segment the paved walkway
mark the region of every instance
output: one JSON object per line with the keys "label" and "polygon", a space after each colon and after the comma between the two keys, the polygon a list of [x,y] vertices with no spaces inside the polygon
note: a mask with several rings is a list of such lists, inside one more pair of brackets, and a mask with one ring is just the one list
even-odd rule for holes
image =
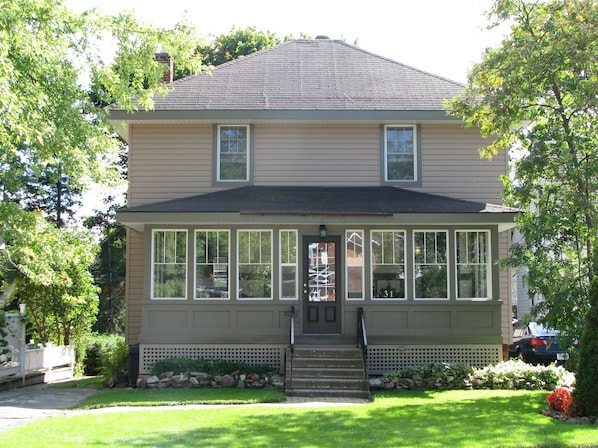
{"label": "paved walkway", "polygon": [[[173,406],[129,407],[117,407],[88,410],[71,410],[89,397],[100,392],[95,389],[50,389],[45,385],[36,385],[12,390],[0,391],[0,433],[20,425],[28,423],[41,418],[89,413],[128,412],[140,410],[170,410],[181,407]],[[359,405],[369,402],[364,399],[359,399],[328,397],[313,398],[301,397],[288,397],[286,402],[243,405],[244,406],[306,406],[315,407],[341,405]],[[185,405],[185,408],[210,408],[220,407],[224,405]]]}

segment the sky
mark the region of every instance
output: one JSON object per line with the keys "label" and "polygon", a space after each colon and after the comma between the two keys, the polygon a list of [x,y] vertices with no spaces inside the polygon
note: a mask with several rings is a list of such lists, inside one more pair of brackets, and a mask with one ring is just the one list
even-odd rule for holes
{"label": "sky", "polygon": [[273,32],[282,39],[288,35],[299,38],[301,33],[314,37],[324,35],[332,39],[342,39],[363,49],[431,73],[462,83],[467,82],[467,74],[475,62],[481,61],[481,56],[486,48],[499,46],[504,30],[486,30],[488,21],[484,14],[492,6],[493,0],[303,0],[299,1],[271,0],[169,0],[165,1],[149,0],[68,0],[67,5],[78,13],[95,7],[105,14],[114,14],[124,10],[134,11],[136,18],[166,29],[185,18],[195,26],[199,35],[205,37],[227,34],[234,28],[254,27],[258,30]]}

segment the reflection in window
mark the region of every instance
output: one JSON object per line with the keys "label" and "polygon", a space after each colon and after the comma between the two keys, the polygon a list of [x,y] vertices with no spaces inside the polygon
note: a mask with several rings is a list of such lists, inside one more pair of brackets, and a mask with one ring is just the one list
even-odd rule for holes
{"label": "reflection in window", "polygon": [[152,241],[152,298],[157,299],[166,299],[170,298],[181,299],[186,298],[187,284],[187,232],[184,230],[154,230]]}
{"label": "reflection in window", "polygon": [[280,276],[281,280],[280,293],[280,299],[297,299],[297,230],[280,230]]}
{"label": "reflection in window", "polygon": [[229,231],[202,231],[198,230],[196,233],[196,298],[229,298]]}
{"label": "reflection in window", "polygon": [[363,231],[346,231],[346,246],[345,251],[346,255],[347,277],[347,295],[348,299],[364,299],[364,283],[363,279],[364,269],[363,236]]}
{"label": "reflection in window", "polygon": [[456,231],[457,269],[457,297],[469,299],[482,298],[489,298],[488,288],[490,271],[489,252],[488,244],[489,240],[488,232],[484,231]]}
{"label": "reflection in window", "polygon": [[249,180],[249,126],[218,126],[218,181],[245,181]]}
{"label": "reflection in window", "polygon": [[416,180],[416,161],[415,126],[385,126],[385,181],[412,181]]}
{"label": "reflection in window", "polygon": [[448,298],[447,253],[447,231],[423,231],[423,232],[413,232],[414,248],[414,262],[415,298]]}
{"label": "reflection in window", "polygon": [[400,299],[405,298],[405,231],[372,231],[371,236],[372,266],[373,298],[382,299]]}
{"label": "reflection in window", "polygon": [[238,286],[240,298],[267,299],[272,299],[271,277],[272,275],[272,232],[268,230],[254,230],[250,231],[238,231]]}

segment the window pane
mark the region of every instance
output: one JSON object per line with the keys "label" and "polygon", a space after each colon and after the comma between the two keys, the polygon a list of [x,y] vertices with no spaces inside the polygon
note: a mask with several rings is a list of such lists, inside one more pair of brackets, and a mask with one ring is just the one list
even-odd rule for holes
{"label": "window pane", "polygon": [[415,156],[414,129],[411,127],[386,127],[386,146],[385,150],[386,162],[386,172],[387,180],[405,180],[407,181],[415,179]]}
{"label": "window pane", "polygon": [[229,235],[228,231],[196,231],[196,298],[229,298]]}
{"label": "window pane", "polygon": [[415,298],[448,298],[448,269],[446,257],[447,251],[447,232],[443,231],[430,231],[426,232],[414,232],[413,236],[414,246],[414,258],[415,262],[414,271]]}
{"label": "window pane", "polygon": [[364,274],[363,231],[351,231],[346,233],[346,246],[345,250],[347,270],[347,297],[350,299],[365,299],[363,278]]}
{"label": "window pane", "polygon": [[271,283],[271,275],[272,271],[271,258],[271,243],[272,235],[270,231],[239,231],[238,238],[239,263],[238,267],[239,297],[244,298],[272,298]]}
{"label": "window pane", "polygon": [[456,232],[457,256],[457,297],[464,299],[489,298],[489,293],[488,289],[490,268],[488,254],[488,232]]}
{"label": "window pane", "polygon": [[406,234],[402,231],[373,231],[371,243],[372,259],[372,288],[373,298],[384,299],[401,299],[406,297],[405,292],[405,259],[404,254],[405,250],[404,239]]}
{"label": "window pane", "polygon": [[219,126],[219,180],[228,181],[244,181],[248,180],[248,126]]}
{"label": "window pane", "polygon": [[153,285],[152,298],[185,298],[187,281],[186,275],[187,251],[187,231],[153,231],[153,250],[152,283]]}
{"label": "window pane", "polygon": [[281,280],[280,293],[280,299],[296,299],[297,297],[297,248],[297,231],[292,230],[290,231],[284,230],[280,232],[280,276]]}

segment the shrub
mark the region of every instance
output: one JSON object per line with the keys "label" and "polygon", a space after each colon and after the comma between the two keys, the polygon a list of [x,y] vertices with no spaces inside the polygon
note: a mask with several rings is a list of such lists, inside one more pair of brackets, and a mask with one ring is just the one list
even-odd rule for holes
{"label": "shrub", "polygon": [[90,338],[87,345],[85,365],[85,373],[89,375],[100,375],[107,381],[111,380],[118,377],[120,371],[128,370],[128,347],[125,343],[124,335],[95,335]]}
{"label": "shrub", "polygon": [[217,359],[215,360],[207,360],[202,358],[196,359],[181,357],[174,357],[155,362],[151,365],[150,372],[151,375],[159,376],[164,373],[169,372],[179,373],[194,372],[203,372],[207,373],[211,376],[230,374],[236,372],[248,374],[249,373],[256,373],[260,375],[268,374],[272,372],[272,368],[267,365],[251,365],[241,362]]}
{"label": "shrub", "polygon": [[550,409],[565,412],[569,416],[573,415],[574,410],[573,397],[570,390],[565,387],[563,388],[559,388],[555,390],[547,396],[546,400]]}
{"label": "shrub", "polygon": [[444,363],[436,363],[404,369],[398,372],[388,374],[373,383],[385,388],[392,388],[393,383],[397,388],[408,389],[459,389],[472,388],[505,389],[534,389],[553,390],[559,386],[572,384],[572,375],[565,368],[553,365],[547,366],[536,366],[517,360],[511,360],[479,369],[475,369],[464,364]]}

